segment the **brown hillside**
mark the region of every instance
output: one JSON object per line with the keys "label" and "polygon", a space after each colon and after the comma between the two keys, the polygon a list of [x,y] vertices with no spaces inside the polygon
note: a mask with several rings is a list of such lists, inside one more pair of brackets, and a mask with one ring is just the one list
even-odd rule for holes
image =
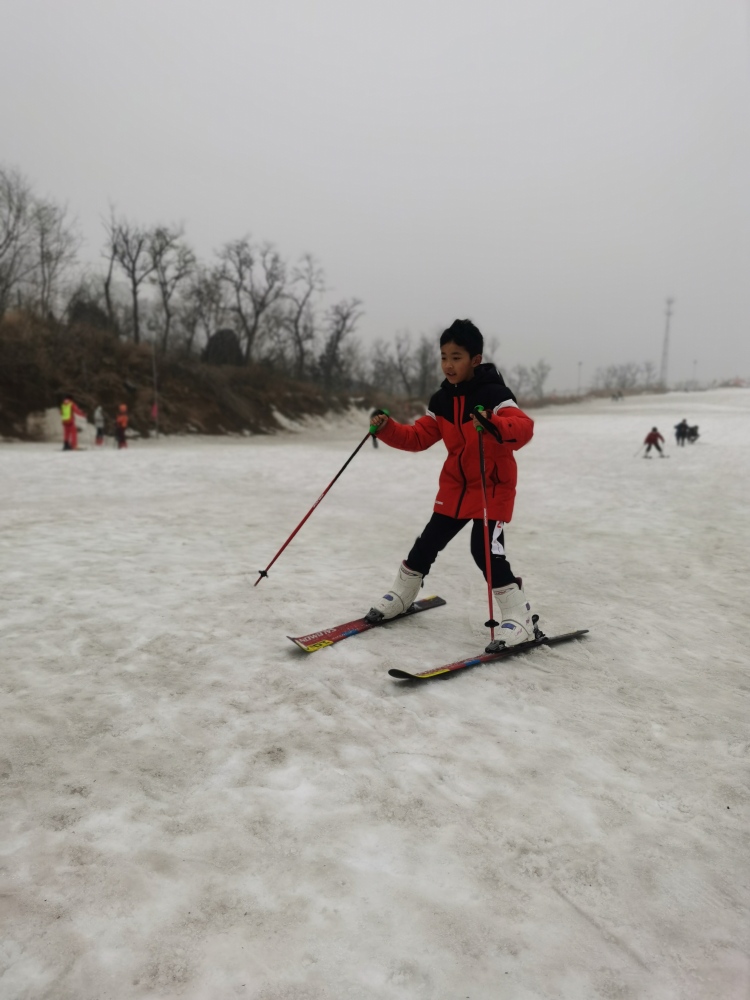
{"label": "brown hillside", "polygon": [[[138,345],[120,339],[111,332],[83,324],[64,326],[53,322],[43,323],[22,314],[13,314],[0,323],[0,436],[28,438],[27,417],[58,405],[64,394],[70,394],[90,417],[99,402],[111,422],[120,403],[128,404],[133,431],[147,437],[153,430],[151,411],[154,399],[151,345]],[[219,434],[231,432],[269,433],[279,429],[273,409],[290,418],[342,411],[354,401],[346,394],[326,394],[317,386],[289,379],[282,374],[254,364],[241,367],[207,365],[193,358],[169,356],[158,360],[159,432]],[[366,395],[357,397],[356,404],[364,409],[379,405]],[[404,409],[396,403],[394,413]]]}

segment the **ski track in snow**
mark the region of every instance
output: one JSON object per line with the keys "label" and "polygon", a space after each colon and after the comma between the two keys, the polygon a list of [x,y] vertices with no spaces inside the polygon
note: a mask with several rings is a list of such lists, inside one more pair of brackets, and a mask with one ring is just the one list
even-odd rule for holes
{"label": "ski track in snow", "polygon": [[[366,446],[257,589],[253,581],[363,436],[367,419],[263,439],[170,439],[66,455],[51,445],[0,446],[0,638],[2,647],[0,993],[3,1000],[129,1000],[135,998],[294,1000],[590,1000],[738,1000],[750,996],[748,820],[748,531],[750,390],[726,390],[595,402],[536,412],[536,438],[521,454],[516,517],[506,533],[509,555],[549,634],[588,626],[587,639],[417,686],[389,679],[389,666],[423,669],[482,650],[487,590],[470,557],[467,529],[439,559],[423,593],[441,593],[449,605],[308,655],[285,639],[357,617],[386,587],[431,511],[443,445],[418,456]],[[654,423],[667,437],[670,459],[644,461],[633,452]],[[698,444],[675,449],[670,428],[684,416],[702,427]]]}

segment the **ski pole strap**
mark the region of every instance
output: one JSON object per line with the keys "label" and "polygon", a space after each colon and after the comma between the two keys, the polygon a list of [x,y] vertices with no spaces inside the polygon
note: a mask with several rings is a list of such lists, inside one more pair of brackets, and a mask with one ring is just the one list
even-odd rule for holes
{"label": "ski pole strap", "polygon": [[[373,412],[372,417],[382,415],[390,416],[389,411],[385,409],[378,409]],[[375,436],[380,428],[371,423],[369,430],[369,433]]]}
{"label": "ski pole strap", "polygon": [[499,443],[503,443],[499,429],[492,423],[490,419],[485,416],[485,409],[481,404],[477,404],[474,409],[474,414],[479,422],[482,426],[477,428],[477,430],[480,434],[483,427],[494,436]]}

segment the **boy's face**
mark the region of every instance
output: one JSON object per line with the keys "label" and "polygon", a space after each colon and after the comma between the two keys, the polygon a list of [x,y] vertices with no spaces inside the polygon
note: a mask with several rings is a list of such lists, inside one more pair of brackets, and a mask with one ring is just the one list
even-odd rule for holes
{"label": "boy's face", "polygon": [[452,342],[448,342],[441,347],[441,365],[443,373],[448,381],[455,385],[473,378],[475,369],[482,361],[482,354],[472,357],[467,349]]}

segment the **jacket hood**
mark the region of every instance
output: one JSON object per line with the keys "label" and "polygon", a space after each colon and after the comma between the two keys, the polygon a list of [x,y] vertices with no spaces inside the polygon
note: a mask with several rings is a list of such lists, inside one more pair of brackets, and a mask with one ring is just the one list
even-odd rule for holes
{"label": "jacket hood", "polygon": [[446,378],[441,384],[441,388],[444,389],[454,395],[466,395],[481,385],[494,384],[506,386],[502,376],[493,364],[489,363],[481,363],[475,370],[474,377],[470,380],[453,385]]}

